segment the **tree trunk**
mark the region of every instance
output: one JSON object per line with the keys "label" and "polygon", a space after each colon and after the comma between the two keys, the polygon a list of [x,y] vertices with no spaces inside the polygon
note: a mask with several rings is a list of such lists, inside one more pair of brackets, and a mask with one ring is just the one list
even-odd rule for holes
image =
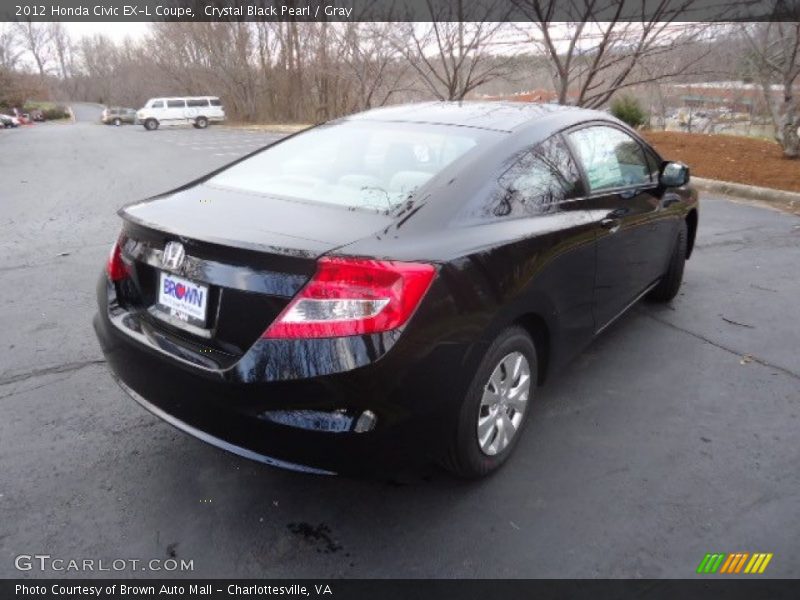
{"label": "tree trunk", "polygon": [[782,132],[782,144],[784,157],[792,159],[796,159],[800,158],[800,137],[798,134],[798,123],[786,119],[783,125]]}
{"label": "tree trunk", "polygon": [[800,124],[796,118],[797,108],[797,104],[792,87],[792,82],[790,79],[784,86],[784,91],[783,114],[781,118],[781,141],[784,157],[794,159],[800,158],[800,136],[798,136],[798,127]]}

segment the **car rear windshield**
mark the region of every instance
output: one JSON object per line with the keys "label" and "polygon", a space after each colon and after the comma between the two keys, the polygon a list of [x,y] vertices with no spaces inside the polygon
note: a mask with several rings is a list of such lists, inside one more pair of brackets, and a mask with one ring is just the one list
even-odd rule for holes
{"label": "car rear windshield", "polygon": [[232,166],[209,180],[209,184],[253,192],[350,207],[387,211],[413,197],[417,189],[449,164],[476,146],[480,140],[493,132],[473,128],[426,124],[345,121],[321,126],[284,141]]}

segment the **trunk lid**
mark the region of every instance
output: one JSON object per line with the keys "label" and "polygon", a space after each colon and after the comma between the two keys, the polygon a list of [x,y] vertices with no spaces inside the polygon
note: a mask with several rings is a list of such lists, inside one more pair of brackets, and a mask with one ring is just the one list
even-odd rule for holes
{"label": "trunk lid", "polygon": [[[283,199],[201,184],[172,194],[123,208],[120,213],[124,220],[122,251],[123,260],[130,266],[131,276],[119,289],[120,302],[146,326],[165,336],[184,354],[189,351],[213,368],[224,368],[233,365],[261,335],[291,299],[315,272],[318,257],[336,248],[367,236],[389,225],[393,219],[383,214]],[[197,295],[204,299],[205,320],[185,315],[161,302],[165,288],[197,285]],[[165,249],[170,242],[180,244],[183,256],[179,262],[170,262]]]}
{"label": "trunk lid", "polygon": [[393,219],[385,214],[362,210],[353,210],[330,204],[313,203],[242,191],[204,183],[169,195],[126,207],[120,211],[121,216],[133,222],[177,236],[238,248],[290,255],[303,255],[315,258],[339,246],[347,244],[375,232],[391,223]]}

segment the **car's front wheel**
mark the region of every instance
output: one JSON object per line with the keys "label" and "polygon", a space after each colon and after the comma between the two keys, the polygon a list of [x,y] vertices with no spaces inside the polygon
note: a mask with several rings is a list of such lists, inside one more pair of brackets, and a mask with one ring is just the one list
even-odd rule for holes
{"label": "car's front wheel", "polygon": [[648,295],[648,300],[655,302],[669,302],[676,296],[681,286],[687,251],[687,242],[688,228],[686,222],[682,221],[668,267],[664,275],[656,286]]}
{"label": "car's front wheel", "polygon": [[121,126],[122,122],[120,118],[115,118],[113,122],[114,126],[118,126],[117,127]]}
{"label": "car's front wheel", "polygon": [[205,117],[199,117],[195,120],[195,124],[196,128],[201,129],[205,129],[208,125],[208,119]]}
{"label": "car's front wheel", "polygon": [[443,463],[446,468],[457,475],[466,478],[476,478],[486,476],[502,466],[516,447],[528,416],[530,400],[537,381],[537,353],[531,337],[521,327],[513,326],[502,332],[495,340],[485,354],[473,378],[463,403],[455,417],[455,425],[451,442]]}
{"label": "car's front wheel", "polygon": [[145,129],[149,131],[153,131],[157,129],[159,124],[157,120],[152,118],[150,118],[145,120],[144,125]]}

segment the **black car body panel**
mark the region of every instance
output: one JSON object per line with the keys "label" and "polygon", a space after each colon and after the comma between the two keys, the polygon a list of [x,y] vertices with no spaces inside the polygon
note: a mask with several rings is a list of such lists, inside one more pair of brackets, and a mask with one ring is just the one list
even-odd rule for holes
{"label": "black car body panel", "polygon": [[[479,144],[424,183],[408,201],[388,211],[358,210],[222,188],[205,178],[161,196],[123,209],[122,259],[131,266],[131,278],[116,283],[101,275],[97,290],[99,310],[94,325],[113,374],[143,405],[186,431],[235,452],[292,468],[308,466],[325,471],[349,471],[396,456],[435,456],[448,432],[448,416],[462,401],[473,372],[497,333],[513,323],[524,325],[537,343],[540,384],[584,348],[594,336],[658,281],[666,269],[680,222],[688,220],[692,241],[697,222],[697,194],[691,187],[665,188],[655,174],[647,184],[592,193],[568,132],[594,123],[624,131],[660,167],[662,159],[628,127],[597,111],[535,105],[491,103],[437,103],[376,110],[343,120],[444,125],[485,130]],[[383,333],[311,339],[266,339],[261,336],[315,273],[320,256],[368,257],[380,260],[420,262],[435,265],[437,275],[413,316],[404,326]],[[165,320],[152,310],[158,270],[164,270],[162,250],[169,241],[181,241],[188,257],[176,274],[208,285],[211,314],[206,328],[193,330]],[[503,180],[531,150],[550,143],[575,170],[573,186],[565,199],[535,206],[520,204]],[[356,433],[356,420],[366,411],[378,416],[373,430]]]}
{"label": "black car body panel", "polygon": [[[203,183],[163,197],[126,207],[120,213],[125,219],[179,237],[217,244],[222,246],[267,252],[271,254],[315,258],[335,248],[382,229],[392,222],[392,217],[373,211],[347,211],[335,206],[313,205],[314,218],[309,220],[309,204],[267,195],[260,196]],[[271,217],[265,221],[254,219],[253,215],[263,212],[268,205]]]}

